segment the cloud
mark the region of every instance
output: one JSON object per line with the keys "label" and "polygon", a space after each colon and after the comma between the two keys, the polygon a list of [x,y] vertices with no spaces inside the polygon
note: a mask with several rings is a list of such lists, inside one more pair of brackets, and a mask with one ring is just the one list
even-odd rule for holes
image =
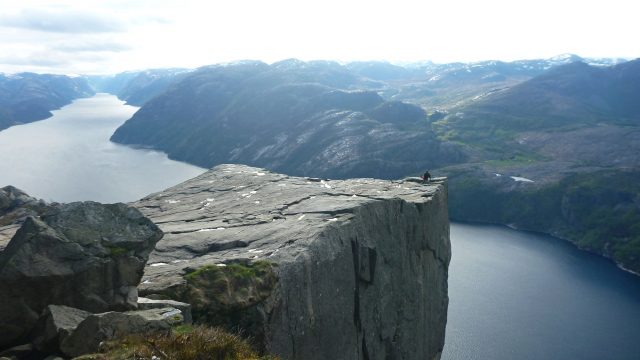
{"label": "cloud", "polygon": [[108,16],[102,13],[74,10],[48,9],[39,9],[27,8],[17,13],[0,16],[0,26],[27,29],[36,31],[62,33],[91,33],[122,32],[126,30],[126,25],[115,16]]}
{"label": "cloud", "polygon": [[43,54],[39,54],[43,56],[33,56],[33,53],[28,56],[4,56],[0,57],[0,64],[5,65],[14,65],[36,67],[55,67],[68,65],[69,63],[68,59],[64,59],[59,57],[45,56]]}
{"label": "cloud", "polygon": [[74,43],[75,42],[63,42],[59,44],[53,45],[52,48],[57,51],[68,52],[121,52],[131,50],[133,47],[121,43],[113,42],[87,41]]}

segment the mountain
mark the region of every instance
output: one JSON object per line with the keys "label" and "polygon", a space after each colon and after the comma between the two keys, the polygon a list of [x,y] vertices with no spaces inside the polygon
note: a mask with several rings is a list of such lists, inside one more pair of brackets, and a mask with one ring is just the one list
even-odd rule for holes
{"label": "mountain", "polygon": [[458,110],[464,114],[451,120],[461,123],[457,126],[481,129],[494,128],[517,131],[581,126],[600,122],[632,125],[637,124],[640,117],[640,104],[637,100],[640,93],[640,59],[608,67],[595,67],[582,62],[574,62],[554,68],[541,75],[502,91],[496,92]]}
{"label": "mountain", "polygon": [[382,61],[362,61],[360,62],[353,62],[346,64],[346,68],[359,75],[365,77],[375,80],[384,81],[406,79],[420,76],[421,72],[420,69],[413,69],[396,65]]}
{"label": "mountain", "polygon": [[640,59],[622,63],[615,59],[584,59],[573,56],[562,56],[550,59],[497,62],[407,65],[405,72],[394,65],[376,62],[345,64],[288,60],[270,65],[256,61],[204,67],[184,76],[146,104],[112,136],[113,141],[163,150],[173,158],[206,167],[229,162],[259,166],[294,175],[337,178],[360,177],[399,178],[432,169],[432,173],[450,177],[450,212],[452,219],[506,224],[523,229],[549,233],[569,240],[584,249],[607,256],[626,268],[640,273],[640,186],[636,180],[640,172],[640,107],[635,99],[640,98]]}
{"label": "mountain", "polygon": [[574,62],[551,69],[539,76],[461,107],[434,123],[434,128],[443,138],[465,144],[473,151],[472,160],[465,164],[439,169],[450,177],[451,199],[452,219],[509,224],[522,229],[547,232],[568,239],[584,249],[610,257],[623,266],[636,272],[640,270],[640,186],[637,180],[640,170],[640,108],[636,100],[640,97],[640,59],[607,67],[594,66],[581,62]]}
{"label": "mountain", "polygon": [[126,101],[129,105],[140,106],[169,87],[173,81],[188,73],[191,70],[179,68],[170,68],[168,69],[154,69],[135,72],[125,72],[114,75],[109,75],[87,76],[87,80],[96,91],[101,92],[105,92],[117,95],[119,99]]}
{"label": "mountain", "polygon": [[338,178],[365,176],[384,178],[395,178],[422,171],[427,167],[434,167],[463,161],[464,156],[454,145],[437,139],[424,110],[414,105],[385,100],[374,92],[363,90],[348,90],[366,88],[372,84],[371,80],[357,76],[341,65],[329,62],[304,62],[290,60],[269,65],[259,62],[246,62],[220,66],[205,67],[187,75],[162,94],[149,101],[129,120],[114,133],[111,140],[121,143],[155,148],[166,152],[173,158],[208,167],[223,163],[232,162],[264,167],[292,174]]}
{"label": "mountain", "polygon": [[395,100],[401,100],[422,105],[423,107],[441,111],[465,105],[469,102],[508,88],[542,74],[548,70],[560,66],[578,61],[601,67],[614,65],[625,61],[621,59],[599,59],[583,58],[569,53],[548,59],[521,60],[512,62],[494,61],[485,61],[469,63],[457,63],[435,64],[431,62],[408,64],[403,67],[406,71],[402,71],[390,64],[381,64],[374,62],[354,63],[358,66],[349,65],[356,71],[363,69],[369,72],[360,72],[366,76],[383,76],[377,78],[386,81],[386,86],[381,90],[385,97]]}
{"label": "mountain", "polygon": [[66,76],[29,73],[22,73],[12,75],[0,75],[0,130],[16,125],[22,124],[44,119],[52,116],[51,111],[68,104],[75,99],[95,94],[83,78],[73,78]]}

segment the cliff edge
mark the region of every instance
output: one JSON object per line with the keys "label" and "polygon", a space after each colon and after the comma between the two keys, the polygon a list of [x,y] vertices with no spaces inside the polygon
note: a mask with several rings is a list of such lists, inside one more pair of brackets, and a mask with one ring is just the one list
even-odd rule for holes
{"label": "cliff edge", "polygon": [[195,178],[132,204],[158,225],[165,235],[151,254],[139,290],[141,295],[153,298],[168,298],[191,303],[194,320],[244,330],[262,350],[289,359],[439,359],[443,347],[448,304],[447,275],[451,252],[450,248],[446,182],[439,178],[425,185],[410,179],[399,181],[360,179],[337,181],[292,177],[242,165],[221,165]]}

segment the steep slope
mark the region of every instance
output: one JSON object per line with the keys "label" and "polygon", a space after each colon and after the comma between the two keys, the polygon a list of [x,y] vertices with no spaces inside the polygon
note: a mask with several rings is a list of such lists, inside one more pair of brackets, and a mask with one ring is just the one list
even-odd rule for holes
{"label": "steep slope", "polygon": [[262,169],[236,165],[221,165],[191,180],[138,201],[134,205],[161,227],[165,234],[150,257],[140,289],[142,295],[180,300],[192,304],[194,320],[236,329],[240,328],[265,350],[284,359],[324,360],[385,359],[439,359],[443,347],[448,303],[447,280],[450,251],[446,183],[439,179],[426,185],[413,181],[387,181],[368,179],[337,181],[290,177]]}
{"label": "steep slope", "polygon": [[457,114],[447,116],[435,126],[441,134],[467,144],[475,150],[473,163],[440,169],[451,178],[451,214],[454,219],[508,224],[519,228],[550,233],[568,239],[584,249],[607,256],[626,268],[640,273],[640,207],[637,177],[640,167],[640,106],[636,99],[640,98],[640,59],[608,67],[595,67],[579,62],[554,68],[544,74],[502,92],[491,95],[468,106],[459,108]]}
{"label": "steep slope", "polygon": [[128,121],[113,134],[112,141],[155,148],[166,152],[173,158],[206,167],[227,162],[235,162],[264,167],[291,174],[338,178],[364,176],[396,178],[427,168],[463,161],[463,154],[452,145],[438,141],[431,129],[425,113],[420,107],[396,102],[386,102],[374,92],[348,90],[354,88],[365,89],[372,84],[370,80],[357,77],[345,68],[335,63],[288,60],[270,65],[259,62],[249,62],[203,68],[186,76],[165,92],[148,102]]}
{"label": "steep slope", "polygon": [[22,73],[13,75],[0,75],[0,130],[16,125],[22,124],[44,119],[52,116],[51,111],[68,104],[74,99],[95,94],[83,78],[71,78],[66,76],[28,73]]}

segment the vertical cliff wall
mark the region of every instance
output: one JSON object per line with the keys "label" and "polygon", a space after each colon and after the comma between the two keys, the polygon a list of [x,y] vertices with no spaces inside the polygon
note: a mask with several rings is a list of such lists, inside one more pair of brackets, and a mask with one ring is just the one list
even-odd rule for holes
{"label": "vertical cliff wall", "polygon": [[141,200],[135,205],[166,233],[151,255],[140,290],[141,294],[191,302],[195,318],[209,323],[244,329],[262,349],[288,359],[438,359],[443,348],[448,300],[447,279],[450,250],[446,182],[435,181],[427,185],[409,181],[386,181],[367,179],[336,181],[290,177],[260,169],[236,165],[222,165],[194,179]]}

